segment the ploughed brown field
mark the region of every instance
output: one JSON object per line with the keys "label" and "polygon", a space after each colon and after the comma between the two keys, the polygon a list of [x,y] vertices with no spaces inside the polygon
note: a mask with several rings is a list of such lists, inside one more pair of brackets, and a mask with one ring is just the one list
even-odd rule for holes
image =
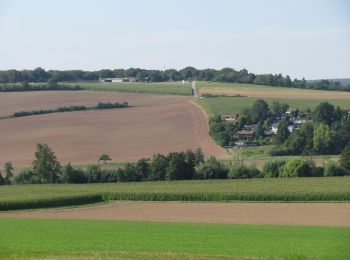
{"label": "ploughed brown field", "polygon": [[61,209],[56,209],[0,213],[0,217],[29,218],[50,218],[67,219],[112,220],[145,221],[193,222],[206,223],[250,224],[304,225],[321,226],[350,226],[350,203],[211,203],[179,202],[136,202],[125,201],[85,207]]}
{"label": "ploughed brown field", "polygon": [[[95,163],[101,154],[106,153],[116,162],[134,161],[144,157],[149,157],[155,153],[165,153],[201,147],[206,155],[214,155],[220,158],[227,158],[226,152],[212,141],[208,134],[208,126],[206,116],[198,107],[191,103],[192,97],[164,96],[120,93],[94,92],[43,92],[19,93],[1,93],[0,99],[1,109],[0,115],[6,112],[44,108],[49,108],[72,104],[93,105],[99,102],[127,102],[134,107],[124,109],[98,110],[58,113],[23,117],[19,118],[0,120],[0,165],[7,161],[12,161],[16,167],[30,165],[34,157],[35,148],[37,143],[46,143],[53,148],[59,160],[63,163],[71,162],[75,164]],[[6,106],[1,102],[7,98],[9,99]],[[1,94],[13,94],[5,97]],[[11,97],[15,100],[11,102]]]}
{"label": "ploughed brown field", "polygon": [[112,92],[75,91],[30,91],[26,92],[4,92],[0,93],[0,116],[3,116],[11,114],[15,112],[45,109],[53,109],[64,106],[78,105],[95,106],[100,102],[120,102],[118,103],[127,102],[132,106],[143,105],[157,105],[173,103],[182,100],[186,99],[186,97],[176,96],[149,95],[133,94],[131,93],[127,94]]}

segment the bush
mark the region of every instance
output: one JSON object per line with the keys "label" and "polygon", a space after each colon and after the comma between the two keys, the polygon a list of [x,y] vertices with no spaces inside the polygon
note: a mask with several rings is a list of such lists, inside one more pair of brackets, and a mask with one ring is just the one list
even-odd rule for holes
{"label": "bush", "polygon": [[41,183],[39,177],[32,172],[34,171],[28,170],[22,170],[18,175],[14,177],[14,183],[19,184],[36,184]]}
{"label": "bush", "polygon": [[100,182],[101,178],[101,173],[102,175],[101,169],[99,165],[93,164],[95,165],[89,165],[87,168],[86,174],[87,182],[90,183],[95,183]]}
{"label": "bush", "polygon": [[277,146],[275,147],[274,148],[270,150],[269,154],[272,156],[285,156],[290,154],[291,152],[285,148]]}
{"label": "bush", "polygon": [[86,183],[87,181],[87,179],[85,173],[80,169],[75,169],[69,164],[63,168],[62,175],[62,182],[65,183]]}
{"label": "bush", "polygon": [[199,165],[193,177],[193,179],[226,179],[228,174],[228,168],[214,157],[210,157],[208,160],[200,164]]}
{"label": "bush", "polygon": [[326,176],[342,176],[349,175],[349,170],[348,170],[342,165],[336,162],[330,160],[326,162],[324,166],[324,170],[323,175]]}
{"label": "bush", "polygon": [[281,172],[279,176],[282,177],[311,177],[312,175],[312,168],[309,161],[308,163],[304,158],[292,158],[294,159],[287,160],[286,164],[281,168]]}
{"label": "bush", "polygon": [[350,145],[346,146],[345,148],[341,154],[340,161],[341,165],[347,169],[350,170]]}
{"label": "bush", "polygon": [[253,178],[257,178],[262,177],[261,174],[261,173],[256,167],[252,166],[247,167],[247,166],[239,164],[232,164],[229,170],[228,176],[230,179],[234,179]]}
{"label": "bush", "polygon": [[269,178],[279,177],[281,170],[281,168],[285,165],[286,161],[284,160],[277,161],[277,160],[275,161],[268,161],[264,164],[263,168],[263,172],[265,177],[271,177]]}

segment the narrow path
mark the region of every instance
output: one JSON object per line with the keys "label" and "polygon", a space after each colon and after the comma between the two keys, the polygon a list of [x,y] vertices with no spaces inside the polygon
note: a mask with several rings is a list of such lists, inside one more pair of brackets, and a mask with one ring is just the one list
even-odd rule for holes
{"label": "narrow path", "polygon": [[85,207],[15,212],[0,213],[0,218],[47,218],[70,219],[116,220],[139,221],[191,222],[194,223],[216,223],[239,224],[267,224],[290,225],[331,226],[337,226],[350,227],[350,203],[211,203],[179,202],[142,202],[123,201],[107,204]]}

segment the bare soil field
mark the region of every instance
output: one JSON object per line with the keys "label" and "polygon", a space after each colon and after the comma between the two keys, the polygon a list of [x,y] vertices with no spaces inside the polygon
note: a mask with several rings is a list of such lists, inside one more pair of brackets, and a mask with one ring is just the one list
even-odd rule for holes
{"label": "bare soil field", "polygon": [[0,92],[0,116],[8,115],[20,111],[27,111],[43,109],[53,109],[62,106],[80,105],[93,106],[100,102],[128,102],[130,106],[157,105],[167,104],[189,99],[189,97],[176,96],[141,94],[111,92],[76,91],[75,91],[30,91],[26,92]]}
{"label": "bare soil field", "polygon": [[313,90],[298,89],[288,88],[266,87],[262,86],[263,87],[199,87],[199,95],[207,94],[220,95],[235,96],[239,95],[243,96],[265,98],[280,98],[317,99],[341,99],[350,98],[350,92],[331,91]]}
{"label": "bare soil field", "polygon": [[[133,107],[125,109],[97,110],[49,114],[11,119],[0,120],[0,165],[7,161],[12,161],[16,167],[28,165],[32,163],[36,143],[46,143],[53,148],[59,160],[63,163],[83,164],[96,162],[101,154],[106,153],[116,162],[134,161],[144,157],[149,157],[155,153],[165,153],[193,148],[201,147],[207,155],[214,155],[220,158],[227,158],[227,153],[213,142],[208,135],[208,126],[205,114],[196,106],[191,103],[192,98],[188,97],[160,96],[133,94],[109,93],[94,93],[91,98],[87,93],[85,98],[96,104],[97,99],[94,95],[101,94],[103,98],[109,97],[111,101],[126,101],[132,104],[142,104],[146,106]],[[53,95],[51,100],[56,100],[56,94],[65,95],[61,92],[55,93],[39,93],[35,95]],[[29,105],[24,101],[26,106],[20,106],[20,101],[16,109],[30,109],[36,101]],[[52,101],[48,98],[42,101],[38,101],[41,106],[51,105]],[[71,97],[69,93],[69,97],[72,101],[80,96]],[[78,93],[74,92],[73,95],[85,95],[85,93]],[[58,100],[55,106],[61,104]],[[22,95],[26,93],[14,93]],[[67,98],[63,97],[65,103]],[[114,94],[116,98],[112,98]]]}
{"label": "bare soil field", "polygon": [[67,219],[112,220],[143,221],[187,222],[210,223],[247,224],[267,224],[290,225],[334,226],[350,226],[350,203],[205,203],[183,202],[133,202],[125,201],[87,207],[72,208],[0,213],[0,218],[50,218]]}

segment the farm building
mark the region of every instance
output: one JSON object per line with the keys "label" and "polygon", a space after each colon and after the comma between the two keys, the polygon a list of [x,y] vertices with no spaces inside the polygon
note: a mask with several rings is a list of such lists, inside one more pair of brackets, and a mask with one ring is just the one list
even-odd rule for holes
{"label": "farm building", "polygon": [[221,115],[221,119],[226,121],[230,121],[234,122],[238,120],[239,115],[237,114],[228,114],[226,115]]}
{"label": "farm building", "polygon": [[100,78],[99,81],[102,82],[116,83],[131,82],[136,82],[136,78],[134,77],[124,77],[122,78]]}

